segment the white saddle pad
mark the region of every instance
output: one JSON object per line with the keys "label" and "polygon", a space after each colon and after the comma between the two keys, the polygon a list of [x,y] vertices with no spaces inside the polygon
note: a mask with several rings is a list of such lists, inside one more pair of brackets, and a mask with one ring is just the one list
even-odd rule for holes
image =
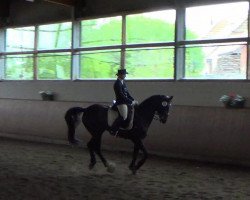
{"label": "white saddle pad", "polygon": [[[107,113],[108,117],[107,115],[108,122],[108,126],[111,127],[113,123],[118,116],[118,111],[115,111],[111,109],[111,106],[108,110],[108,115]],[[134,115],[134,107],[132,110],[132,114],[131,119],[129,123],[128,127],[124,128],[126,129],[120,128],[124,130],[128,130],[132,129],[133,125]]]}

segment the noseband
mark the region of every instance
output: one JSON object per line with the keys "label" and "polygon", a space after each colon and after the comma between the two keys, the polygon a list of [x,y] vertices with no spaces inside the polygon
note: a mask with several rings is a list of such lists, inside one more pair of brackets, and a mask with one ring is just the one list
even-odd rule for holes
{"label": "noseband", "polygon": [[154,113],[154,115],[153,119],[157,121],[161,120],[160,119],[160,117],[157,111]]}
{"label": "noseband", "polygon": [[[153,119],[157,121],[160,121],[161,123],[162,120],[159,113],[156,111],[154,114],[154,115]],[[168,116],[169,114],[170,113],[165,114]]]}
{"label": "noseband", "polygon": [[[163,118],[162,120],[158,111],[155,111],[153,119],[157,121],[158,121],[162,122],[163,120]],[[168,102],[166,101],[164,101],[160,104],[164,107],[167,107],[168,106]],[[170,115],[168,114],[170,113],[166,113],[166,116]]]}

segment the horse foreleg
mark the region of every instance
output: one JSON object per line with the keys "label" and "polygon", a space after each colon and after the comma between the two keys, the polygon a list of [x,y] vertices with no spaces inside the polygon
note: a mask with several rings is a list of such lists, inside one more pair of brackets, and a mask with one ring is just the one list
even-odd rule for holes
{"label": "horse foreleg", "polygon": [[140,150],[142,151],[143,155],[142,159],[139,161],[135,167],[135,170],[138,170],[145,162],[148,157],[148,155],[147,151],[144,146],[141,140],[139,140],[137,144],[138,144]]}
{"label": "horse foreleg", "polygon": [[93,169],[94,165],[96,164],[96,160],[94,150],[94,140],[92,137],[91,139],[88,143],[87,145],[89,150],[90,156],[91,157],[90,160],[89,168],[90,170]]}
{"label": "horse foreleg", "polygon": [[134,144],[134,148],[132,160],[130,166],[129,164],[129,168],[132,172],[134,175],[136,173],[136,169],[135,165],[137,157],[138,157],[139,149],[138,145],[135,143]]}

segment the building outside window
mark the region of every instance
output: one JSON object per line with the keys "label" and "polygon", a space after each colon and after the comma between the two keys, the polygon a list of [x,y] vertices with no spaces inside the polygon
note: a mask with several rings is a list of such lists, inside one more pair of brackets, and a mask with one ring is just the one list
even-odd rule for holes
{"label": "building outside window", "polygon": [[[248,2],[241,2],[237,3],[221,4],[207,6],[191,7],[186,9],[186,42],[187,40],[186,47],[185,72],[185,78],[200,79],[245,79],[247,72],[247,54],[248,20]],[[191,56],[195,54],[196,56],[194,60]]]}
{"label": "building outside window", "polygon": [[83,20],[81,23],[81,51],[79,51],[80,57],[80,79],[109,79],[114,77],[117,71],[121,65],[121,55],[122,33],[122,19],[121,15],[116,17],[103,18],[91,20]]}
{"label": "building outside window", "polygon": [[[126,48],[125,61],[125,66],[130,73],[128,78],[134,78],[141,79],[139,78],[150,79],[174,79],[174,51],[175,29],[175,10],[165,10],[163,11],[151,12],[132,15],[128,15],[126,18],[126,42],[128,48]],[[129,48],[132,44],[134,48]]]}

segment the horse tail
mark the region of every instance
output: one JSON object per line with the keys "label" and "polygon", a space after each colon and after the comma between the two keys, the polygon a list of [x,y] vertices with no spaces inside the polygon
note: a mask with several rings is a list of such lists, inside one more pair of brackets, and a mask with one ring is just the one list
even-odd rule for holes
{"label": "horse tail", "polygon": [[80,115],[86,110],[85,108],[77,107],[73,107],[66,111],[65,117],[64,117],[68,127],[68,141],[72,144],[78,144],[79,142],[80,141],[75,138],[75,130],[80,123]]}

